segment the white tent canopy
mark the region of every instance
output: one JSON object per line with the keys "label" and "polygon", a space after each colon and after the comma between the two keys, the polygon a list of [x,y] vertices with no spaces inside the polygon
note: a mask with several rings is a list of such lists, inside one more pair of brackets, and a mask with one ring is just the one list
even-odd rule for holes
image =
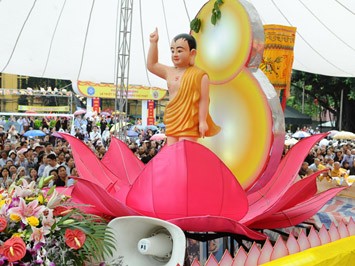
{"label": "white tent canopy", "polygon": [[[70,1],[62,0],[0,0],[0,29],[1,33],[0,54],[0,72],[50,78],[115,83],[120,5],[119,0]],[[325,0],[321,1],[307,0],[249,0],[257,9],[264,24],[274,24],[291,25],[297,27],[294,69],[333,76],[355,77],[355,34],[352,28],[355,23],[355,0]],[[145,59],[149,44],[149,33],[158,27],[160,35],[160,62],[170,65],[170,39],[180,32],[189,32],[189,21],[193,19],[205,1],[199,0],[188,1],[184,0],[165,1],[157,0],[141,1],[133,0],[130,71],[129,82],[133,84],[162,87],[166,87],[166,82],[145,71]]]}

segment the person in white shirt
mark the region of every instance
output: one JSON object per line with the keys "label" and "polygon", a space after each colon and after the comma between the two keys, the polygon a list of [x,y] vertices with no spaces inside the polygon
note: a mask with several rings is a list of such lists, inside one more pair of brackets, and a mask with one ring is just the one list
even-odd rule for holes
{"label": "person in white shirt", "polygon": [[93,145],[96,146],[96,142],[99,140],[101,140],[101,135],[99,131],[98,130],[98,126],[94,126],[93,129],[94,130],[90,132],[89,137],[90,140]]}
{"label": "person in white shirt", "polygon": [[107,146],[110,136],[110,132],[108,124],[105,128],[105,129],[102,133],[102,141],[105,147]]}
{"label": "person in white shirt", "polygon": [[59,165],[57,162],[56,157],[57,156],[53,153],[47,155],[47,162],[48,164],[44,169],[42,176],[47,177],[49,176],[51,170],[56,169],[60,166]]}

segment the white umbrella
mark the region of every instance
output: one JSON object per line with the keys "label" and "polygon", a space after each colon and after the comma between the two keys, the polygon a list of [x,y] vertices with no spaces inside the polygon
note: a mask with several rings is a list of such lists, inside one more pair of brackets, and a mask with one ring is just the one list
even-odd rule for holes
{"label": "white umbrella", "polygon": [[330,141],[326,139],[322,139],[319,143],[319,146],[328,146],[329,142]]}
{"label": "white umbrella", "polygon": [[283,143],[287,146],[295,145],[298,141],[297,139],[293,138],[285,140],[285,143]]}
{"label": "white umbrella", "polygon": [[297,138],[302,138],[309,137],[311,134],[307,132],[303,131],[299,131],[295,132],[293,135],[292,133],[292,137]]}
{"label": "white umbrella", "polygon": [[333,134],[333,139],[355,139],[355,134],[351,132],[347,131],[341,131],[339,132],[334,135]]}
{"label": "white umbrella", "polygon": [[329,131],[328,137],[332,137],[340,131],[337,130],[333,130]]}

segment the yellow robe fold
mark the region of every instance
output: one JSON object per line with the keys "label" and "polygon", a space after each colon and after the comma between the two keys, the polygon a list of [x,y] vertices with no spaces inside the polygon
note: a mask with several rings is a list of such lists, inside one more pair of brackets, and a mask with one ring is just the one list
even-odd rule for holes
{"label": "yellow robe fold", "polygon": [[[166,135],[174,137],[200,137],[199,130],[199,103],[201,95],[201,82],[203,75],[207,73],[197,67],[191,66],[183,74],[180,86],[176,96],[169,102],[165,109],[164,122],[166,126]],[[205,134],[205,136],[211,136],[215,135],[220,131],[220,127],[214,123],[209,113],[208,112],[207,118],[208,130]]]}

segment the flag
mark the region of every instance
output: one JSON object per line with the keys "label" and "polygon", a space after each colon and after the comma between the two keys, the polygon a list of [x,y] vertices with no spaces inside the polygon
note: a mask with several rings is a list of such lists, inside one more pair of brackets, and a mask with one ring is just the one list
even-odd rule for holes
{"label": "flag", "polygon": [[280,97],[281,105],[284,111],[286,106],[286,101],[290,94],[290,84],[292,72],[292,66],[294,58],[294,53],[293,53],[295,41],[296,28],[294,27],[279,25],[264,25],[264,33],[265,37],[263,59],[260,68],[266,75]]}

